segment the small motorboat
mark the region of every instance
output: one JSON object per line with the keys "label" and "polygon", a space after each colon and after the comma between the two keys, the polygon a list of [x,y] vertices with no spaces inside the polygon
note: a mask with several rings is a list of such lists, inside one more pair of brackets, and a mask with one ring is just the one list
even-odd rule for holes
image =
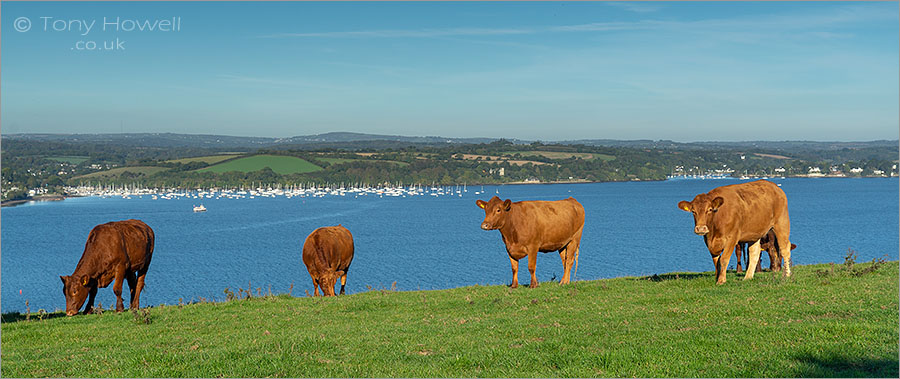
{"label": "small motorboat", "polygon": [[203,212],[207,211],[207,208],[201,204],[201,205],[193,207],[193,212]]}

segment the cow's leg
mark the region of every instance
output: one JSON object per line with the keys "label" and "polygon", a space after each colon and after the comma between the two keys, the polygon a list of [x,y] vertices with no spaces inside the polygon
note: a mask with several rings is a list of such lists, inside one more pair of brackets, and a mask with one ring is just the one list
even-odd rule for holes
{"label": "cow's leg", "polygon": [[126,270],[124,266],[120,266],[117,270],[115,276],[115,283],[113,287],[113,290],[117,300],[116,307],[116,312],[120,312],[124,311],[124,305],[122,297],[122,290],[126,274]]}
{"label": "cow's leg", "polygon": [[733,252],[737,255],[736,272],[738,273],[742,273],[743,271],[741,262],[742,250],[742,244],[739,244],[735,246],[735,252]]}
{"label": "cow's leg", "polygon": [[132,305],[130,306],[134,309],[140,308],[139,304],[140,302],[140,296],[145,286],[145,281],[148,270],[145,268],[137,273],[136,282],[136,286],[134,292],[134,296],[132,300]]}
{"label": "cow's leg", "polygon": [[[314,286],[314,291],[313,296],[316,297],[320,296],[319,291],[319,284],[318,280],[314,277],[312,277],[312,279]],[[324,289],[323,287],[323,291],[324,293]]]}
{"label": "cow's leg", "polygon": [[569,281],[569,272],[571,268],[571,260],[568,255],[574,256],[574,252],[570,248],[570,246],[567,246],[559,250],[560,257],[562,261],[563,265],[563,276],[560,281],[560,284],[567,284]]}
{"label": "cow's leg", "polygon": [[760,241],[758,240],[748,247],[749,252],[748,267],[745,275],[743,280],[749,280],[753,278],[760,259]]}
{"label": "cow's leg", "polygon": [[134,272],[128,271],[125,278],[126,279],[129,287],[130,293],[130,300],[129,305],[130,303],[129,309],[135,309],[139,308],[135,305],[136,287],[137,278]]}
{"label": "cow's leg", "polygon": [[512,281],[510,287],[513,288],[517,288],[518,286],[517,273],[518,275],[518,260],[513,258],[514,257],[510,256],[511,267],[512,271]]}
{"label": "cow's leg", "polygon": [[718,259],[717,266],[718,264],[717,275],[717,284],[724,284],[726,281],[726,274],[728,265],[733,251],[730,247],[736,245],[738,241],[728,241],[731,243],[726,243],[721,255]]}
{"label": "cow's leg", "polygon": [[538,252],[535,250],[528,253],[528,268],[531,275],[531,281],[529,287],[532,288],[538,288],[538,281],[536,277],[536,258]]}
{"label": "cow's leg", "polygon": [[344,274],[340,277],[341,287],[340,291],[340,295],[344,295],[345,293],[345,288],[347,277],[347,270],[344,270]]}
{"label": "cow's leg", "polygon": [[84,314],[88,314],[93,313],[93,308],[96,295],[98,290],[98,286],[94,286],[89,289],[89,295],[86,307],[85,306]]}
{"label": "cow's leg", "polygon": [[712,259],[714,264],[715,270],[715,275],[717,279],[719,276],[719,268],[720,268],[719,264],[719,260],[721,256],[721,253],[718,254],[712,253]]}

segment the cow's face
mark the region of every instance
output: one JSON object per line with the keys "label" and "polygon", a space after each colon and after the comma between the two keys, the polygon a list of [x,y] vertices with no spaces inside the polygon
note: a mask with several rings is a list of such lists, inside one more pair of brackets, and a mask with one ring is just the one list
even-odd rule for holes
{"label": "cow's face", "polygon": [[679,202],[678,207],[681,209],[692,213],[694,218],[695,226],[694,232],[699,235],[704,236],[709,233],[709,229],[708,225],[717,211],[724,201],[723,197],[716,197],[714,198],[707,194],[699,194],[691,202],[683,201]]}
{"label": "cow's face", "polygon": [[335,286],[338,278],[344,275],[344,271],[339,271],[335,272],[329,272],[322,275],[318,280],[319,284],[322,289],[324,296],[335,296]]}
{"label": "cow's face", "polygon": [[511,208],[511,202],[509,199],[501,201],[499,197],[494,196],[487,202],[480,200],[476,200],[476,205],[480,208],[484,209],[485,213],[485,218],[481,226],[482,229],[487,230],[493,230],[502,228],[505,223],[507,215]]}
{"label": "cow's face", "polygon": [[89,293],[89,289],[87,286],[89,282],[89,278],[86,275],[80,278],[76,278],[71,276],[59,276],[63,283],[63,290],[66,301],[66,316],[72,316],[76,314],[84,303]]}

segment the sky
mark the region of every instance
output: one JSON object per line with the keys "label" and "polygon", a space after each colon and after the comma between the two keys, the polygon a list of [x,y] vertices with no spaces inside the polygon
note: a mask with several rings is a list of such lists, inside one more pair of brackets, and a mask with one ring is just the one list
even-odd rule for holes
{"label": "sky", "polygon": [[692,141],[799,140],[838,141],[895,140],[900,132],[900,51],[898,2],[647,2],[345,3],[279,2],[32,3],[4,1],[0,6],[0,119],[3,133],[119,133],[158,132],[284,137],[340,131],[418,136],[501,137],[548,141],[582,139],[639,139]]}

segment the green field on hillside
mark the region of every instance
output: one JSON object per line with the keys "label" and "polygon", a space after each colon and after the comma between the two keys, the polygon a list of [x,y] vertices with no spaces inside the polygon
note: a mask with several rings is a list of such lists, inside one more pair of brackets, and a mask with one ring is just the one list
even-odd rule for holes
{"label": "green field on hillside", "polygon": [[135,174],[151,175],[155,173],[170,169],[166,167],[144,166],[132,166],[128,167],[119,167],[108,170],[96,172],[75,177],[74,179],[86,179],[106,177],[108,178],[121,176],[123,173],[128,172]]}
{"label": "green field on hillside", "polygon": [[540,156],[552,159],[569,159],[573,157],[576,157],[587,160],[594,159],[598,159],[608,161],[615,159],[615,157],[611,155],[596,153],[561,152],[547,151],[509,151],[502,154],[511,156],[519,153],[523,157],[536,156]]}
{"label": "green field on hillside", "polygon": [[[154,307],[145,312],[66,317],[57,313],[27,321],[19,314],[2,315],[2,371],[8,377],[70,376],[88,377],[618,377],[898,377],[898,262],[878,265],[857,263],[851,272],[840,265],[795,266],[795,277],[784,278],[778,273],[759,273],[753,281],[743,281],[730,272],[727,284],[716,286],[712,273],[682,273],[576,282],[565,286],[547,282],[538,287],[475,286],[446,290],[398,292],[383,289],[334,298],[298,298],[282,295],[214,303]],[[302,274],[284,280],[308,281]],[[166,284],[149,281],[148,286]]]}
{"label": "green field on hillside", "polygon": [[240,156],[242,154],[224,154],[220,155],[215,155],[195,157],[185,158],[165,161],[168,163],[178,163],[185,164],[193,162],[203,162],[208,164],[212,164],[217,163],[222,161]]}
{"label": "green field on hillside", "polygon": [[284,174],[305,173],[319,171],[323,169],[301,158],[289,156],[273,155],[255,155],[249,157],[241,158],[232,160],[197,170],[199,172],[210,172],[221,173],[233,171],[246,172],[252,172],[260,170],[266,167],[271,168],[275,173]]}
{"label": "green field on hillside", "polygon": [[45,158],[47,159],[59,162],[65,162],[77,165],[89,159],[91,157],[83,156],[51,156]]}

